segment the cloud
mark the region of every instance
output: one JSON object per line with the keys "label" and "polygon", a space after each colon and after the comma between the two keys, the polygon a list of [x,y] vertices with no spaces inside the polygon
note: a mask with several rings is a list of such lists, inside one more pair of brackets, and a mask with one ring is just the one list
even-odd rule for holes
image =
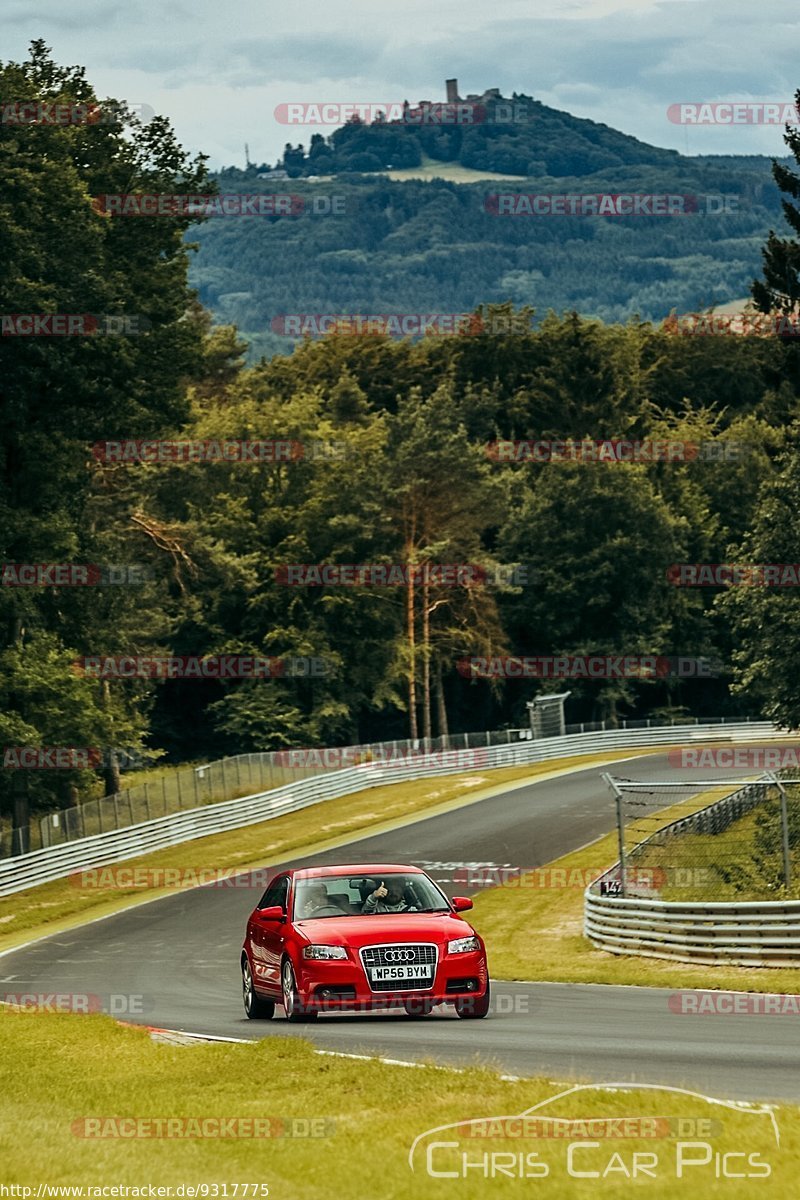
{"label": "cloud", "polygon": [[795,51],[799,22],[780,0],[641,0],[551,0],[546,11],[532,10],[528,0],[507,0],[495,10],[482,0],[405,0],[403,7],[376,6],[372,0],[349,0],[347,7],[309,0],[302,7],[264,5],[262,0],[238,0],[235,9],[212,1],[131,0],[125,6],[113,0],[39,0],[34,30],[29,8],[12,0],[4,17],[6,57],[25,58],[31,37],[44,37],[62,64],[82,63],[98,92],[146,102],[170,118],[186,148],[241,161],[244,138],[259,145],[259,160],[273,160],[282,150],[287,131],[271,117],[276,105],[292,100],[388,101],[444,98],[444,79],[457,76],[462,94],[497,85],[504,93],[521,92],[654,143],[694,152],[781,153],[781,129],[736,127],[684,130],[667,122],[666,111],[672,102],[739,98],[790,99],[800,82]]}

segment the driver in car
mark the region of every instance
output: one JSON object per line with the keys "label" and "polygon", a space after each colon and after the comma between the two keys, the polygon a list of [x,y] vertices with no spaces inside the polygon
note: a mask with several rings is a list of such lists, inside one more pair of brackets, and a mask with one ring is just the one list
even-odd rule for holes
{"label": "driver in car", "polygon": [[412,911],[417,911],[415,907],[409,906],[404,897],[405,887],[405,880],[401,877],[390,877],[390,882],[387,888],[384,881],[369,895],[364,903],[362,911],[365,914]]}

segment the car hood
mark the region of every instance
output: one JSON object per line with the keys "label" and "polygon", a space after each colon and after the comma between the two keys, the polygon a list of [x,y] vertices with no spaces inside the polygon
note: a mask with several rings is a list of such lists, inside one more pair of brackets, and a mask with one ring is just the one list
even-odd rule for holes
{"label": "car hood", "polygon": [[375,943],[417,941],[429,941],[440,944],[448,940],[471,935],[475,932],[467,921],[451,913],[431,914],[402,913],[398,914],[377,914],[366,916],[349,916],[308,919],[297,922],[295,928],[311,942],[332,945],[345,945],[356,948]]}

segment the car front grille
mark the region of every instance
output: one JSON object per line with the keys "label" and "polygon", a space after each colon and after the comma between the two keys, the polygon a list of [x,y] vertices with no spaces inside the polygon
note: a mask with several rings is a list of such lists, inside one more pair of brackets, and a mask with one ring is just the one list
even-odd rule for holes
{"label": "car front grille", "polygon": [[[429,943],[397,943],[363,947],[360,952],[362,961],[370,987],[373,992],[392,992],[432,990],[434,984],[438,954],[437,945]],[[398,967],[433,967],[427,975],[402,979],[391,978],[385,979],[373,979],[372,968]]]}

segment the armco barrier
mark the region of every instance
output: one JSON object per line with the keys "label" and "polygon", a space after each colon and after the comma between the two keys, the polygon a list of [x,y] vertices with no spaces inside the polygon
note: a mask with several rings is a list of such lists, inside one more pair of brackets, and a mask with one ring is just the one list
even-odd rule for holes
{"label": "armco barrier", "polygon": [[[800,962],[800,900],[770,901],[665,901],[635,896],[600,895],[601,882],[619,878],[619,861],[589,885],[584,896],[584,934],[596,948],[615,954],[662,958],[701,965],[722,966],[796,967]],[[757,789],[745,786],[695,814],[670,824],[641,843],[640,847],[687,831],[716,832],[753,806]],[[635,878],[637,868],[631,864],[630,869]],[[627,860],[633,865],[635,856]]]}
{"label": "armco barrier", "polygon": [[743,741],[787,736],[769,722],[745,722],[727,725],[714,724],[580,734],[476,749],[443,751],[394,764],[366,763],[298,781],[273,790],[178,813],[0,861],[0,897],[32,886],[65,877],[72,873],[106,865],[200,837],[253,824],[327,800],[381,784],[514,765],[534,764],[556,758],[628,748],[681,744],[688,740]]}
{"label": "armco barrier", "polygon": [[585,898],[585,934],[595,947],[617,954],[664,958],[702,965],[797,967],[800,962],[800,901],[726,902],[671,902],[591,895],[587,890]]}

